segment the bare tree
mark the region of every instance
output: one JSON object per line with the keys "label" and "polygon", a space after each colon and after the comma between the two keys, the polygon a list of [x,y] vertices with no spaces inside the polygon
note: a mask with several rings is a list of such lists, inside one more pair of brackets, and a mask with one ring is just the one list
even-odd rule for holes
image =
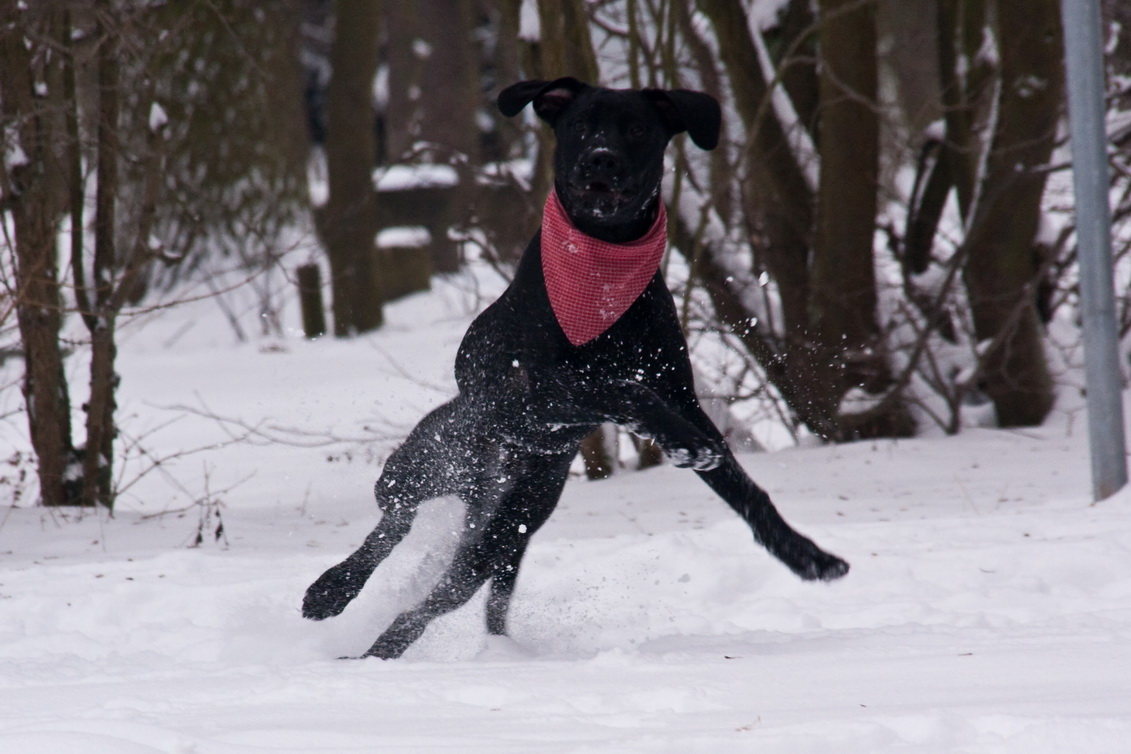
{"label": "bare tree", "polygon": [[56,228],[66,207],[67,161],[64,117],[66,110],[62,94],[63,57],[49,51],[65,48],[68,28],[66,9],[56,5],[24,8],[15,0],[4,0],[0,12],[0,94],[5,145],[4,164],[1,170],[3,211],[10,215],[14,237],[4,240],[15,256],[15,301],[25,364],[23,390],[33,448],[37,456],[42,503],[54,506],[78,502],[73,483],[78,456],[72,441],[69,394],[66,390],[60,335],[63,309],[56,244]]}
{"label": "bare tree", "polygon": [[[778,39],[778,70],[767,70],[769,55],[759,31],[753,29],[739,0],[700,0],[699,6],[711,22],[735,107],[747,128],[740,154],[741,194],[755,273],[763,268],[776,283],[782,320],[777,327],[752,306],[752,298],[732,289],[736,280],[732,250],[704,239],[696,265],[720,314],[740,328],[737,333],[800,422],[818,435],[833,440],[910,434],[915,427],[902,394],[903,384],[893,379],[876,312],[877,290],[873,259],[878,183],[877,55],[874,2],[821,2],[816,18],[791,3]],[[851,388],[876,396],[867,411],[844,410],[841,402]],[[815,40],[821,63],[815,103],[806,73],[812,66],[812,52],[803,53]],[[773,89],[793,70],[786,93],[799,97],[783,111],[773,101]],[[816,28],[798,28],[804,18],[812,18]],[[813,160],[819,166],[816,179],[809,171]],[[810,153],[800,146],[808,140],[815,142]]]}
{"label": "bare tree", "polygon": [[[872,395],[882,395],[893,386],[887,346],[877,324],[877,285],[873,250],[879,185],[880,118],[877,102],[877,41],[875,4],[858,0],[821,0],[819,34],[820,69],[818,146],[820,169],[812,259],[810,316],[819,354],[814,363],[833,387],[822,397],[839,402],[850,389],[859,388]],[[903,436],[914,433],[914,422],[902,398],[895,395],[884,412],[842,413],[837,405],[826,406],[825,413],[837,417],[840,437]]]}
{"label": "bare tree", "polygon": [[1063,46],[1059,4],[1056,0],[1036,0],[1023,6],[1006,2],[996,3],[996,27],[986,27],[995,33],[1000,54],[999,82],[996,97],[996,115],[981,181],[977,184],[963,251],[966,261],[964,273],[978,342],[989,342],[982,366],[981,382],[994,404],[1001,426],[1036,425],[1043,421],[1053,403],[1053,383],[1043,346],[1043,331],[1037,310],[1037,283],[1044,264],[1037,243],[1048,164],[1055,143],[1063,96]]}
{"label": "bare tree", "polygon": [[[144,280],[158,258],[182,261],[190,257],[197,238],[247,231],[243,203],[225,214],[207,201],[221,193],[232,203],[252,191],[258,176],[275,188],[270,159],[256,163],[254,157],[272,151],[263,133],[252,134],[263,146],[243,149],[235,129],[210,144],[222,154],[238,151],[245,169],[218,179],[215,158],[181,162],[194,148],[191,92],[208,89],[199,78],[207,66],[186,66],[185,28],[220,28],[242,53],[243,89],[260,72],[238,35],[260,30],[253,10],[238,0],[185,4],[173,15],[164,6],[125,5],[99,0],[74,0],[52,4],[0,3],[0,121],[6,144],[0,169],[0,210],[10,217],[14,235],[3,238],[16,274],[11,294],[16,303],[25,366],[24,397],[44,505],[114,505],[112,474],[117,427],[115,414],[117,322],[128,304],[144,295]],[[71,423],[70,387],[63,370],[62,325],[67,312],[76,312],[88,328],[90,353],[89,396],[82,406],[86,414],[85,445],[75,444]],[[283,191],[272,196],[278,215],[260,205],[253,210],[259,217],[275,219],[293,209],[293,195]],[[242,106],[257,107],[251,96],[209,115],[213,126]],[[65,216],[70,255],[61,260],[56,241]],[[184,109],[174,127],[165,109],[175,102]],[[213,191],[184,191],[191,184]]]}

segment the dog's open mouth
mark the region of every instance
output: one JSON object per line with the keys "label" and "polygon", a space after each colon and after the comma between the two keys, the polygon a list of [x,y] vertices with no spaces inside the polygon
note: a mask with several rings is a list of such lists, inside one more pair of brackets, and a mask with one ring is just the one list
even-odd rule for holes
{"label": "dog's open mouth", "polygon": [[596,219],[601,219],[614,216],[628,204],[634,196],[633,192],[615,188],[611,183],[600,180],[592,180],[579,184],[572,184],[571,189],[575,205]]}

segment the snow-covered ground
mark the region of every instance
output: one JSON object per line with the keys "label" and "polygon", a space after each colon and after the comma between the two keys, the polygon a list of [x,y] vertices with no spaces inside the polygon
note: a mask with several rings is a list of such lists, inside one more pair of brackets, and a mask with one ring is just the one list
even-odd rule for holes
{"label": "snow-covered ground", "polygon": [[[1131,493],[1091,506],[1084,413],[1060,410],[1044,429],[1021,431],[970,430],[957,437],[796,449],[742,457],[793,524],[853,563],[849,577],[832,584],[801,583],[753,543],[746,527],[690,472],[666,467],[595,483],[573,481],[525,560],[511,615],[512,640],[486,639],[482,598],[433,625],[400,661],[335,659],[367,648],[389,619],[428,584],[424,574],[449,544],[458,508],[437,503],[344,615],[318,624],[302,620],[298,609],[306,585],[353,549],[377,521],[370,490],[390,442],[452,392],[451,361],[469,314],[499,283],[478,290],[462,279],[388,308],[385,330],[351,342],[288,338],[237,345],[216,306],[206,301],[123,332],[121,414],[127,440],[137,442],[124,482],[155,457],[173,456],[127,489],[113,518],[0,505],[0,752],[818,752],[1128,752],[1131,743]],[[0,426],[0,443],[26,447],[17,417]]]}

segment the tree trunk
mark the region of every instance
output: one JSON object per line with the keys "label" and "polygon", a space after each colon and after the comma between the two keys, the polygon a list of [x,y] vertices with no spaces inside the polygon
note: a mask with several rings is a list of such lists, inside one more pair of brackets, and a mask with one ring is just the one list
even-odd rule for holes
{"label": "tree trunk", "polygon": [[114,418],[117,381],[115,373],[116,346],[115,342],[116,312],[111,302],[114,294],[116,271],[119,264],[117,249],[117,216],[119,136],[119,73],[117,55],[117,30],[100,25],[100,37],[97,49],[98,94],[96,198],[96,212],[94,221],[93,298],[93,309],[83,312],[91,337],[90,396],[86,406],[86,442],[83,458],[82,502],[86,505],[101,504],[108,508],[113,508],[113,492],[111,486],[113,459],[113,443],[117,433]]}
{"label": "tree trunk", "polygon": [[815,236],[811,268],[810,314],[820,356],[813,363],[832,388],[824,397],[836,402],[825,410],[837,418],[841,439],[912,434],[914,424],[902,400],[892,401],[885,415],[870,418],[871,427],[838,414],[839,402],[847,391],[858,386],[873,395],[880,394],[892,384],[887,352],[877,327],[877,299],[873,252],[878,185],[880,133],[877,93],[876,9],[874,3],[861,3],[857,0],[820,0],[820,106],[819,129],[820,172]]}
{"label": "tree trunk", "polygon": [[[719,315],[730,323],[800,421],[817,436],[833,440],[910,434],[915,426],[900,395],[885,395],[881,410],[841,415],[839,407],[848,387],[862,386],[877,394],[890,387],[891,375],[876,324],[876,286],[873,261],[879,143],[876,101],[876,37],[873,2],[830,0],[821,4],[821,58],[820,105],[817,134],[822,168],[815,191],[787,131],[801,126],[785,122],[771,100],[770,73],[765,70],[741,0],[698,0],[698,5],[713,26],[738,113],[747,130],[741,188],[755,261],[754,270],[767,269],[777,284],[782,321],[779,327],[756,322],[738,292],[727,290],[733,278],[726,265],[709,258],[696,264]],[[794,18],[785,32],[790,40],[806,39],[801,20]],[[686,244],[690,229],[676,227]],[[703,256],[724,253],[707,247]]]}
{"label": "tree trunk", "polygon": [[422,0],[418,3],[420,15],[426,19],[445,18],[445,23],[424,23],[421,28],[421,37],[429,49],[422,72],[423,90],[427,94],[420,99],[422,140],[441,146],[440,160],[449,159],[461,180],[441,212],[442,233],[434,233],[431,247],[433,268],[437,273],[457,272],[461,263],[458,244],[448,237],[447,228],[466,223],[476,187],[472,166],[480,164],[480,128],[476,115],[480,103],[479,74],[481,66],[473,40],[476,5],[472,0]]}
{"label": "tree trunk", "polygon": [[[537,0],[541,36],[538,42],[528,50],[527,67],[536,78],[551,80],[565,76],[571,76],[591,84],[599,84],[600,74],[583,8],[579,0]],[[537,158],[535,162],[532,181],[532,194],[543,198],[552,187],[553,175],[552,161],[554,146],[553,130],[541,123],[535,131],[538,141]]]}
{"label": "tree trunk", "polygon": [[[21,10],[16,2],[6,2],[0,11],[0,55],[0,100],[4,127],[16,136],[24,161],[3,164],[4,197],[11,212],[15,248],[16,308],[25,364],[22,389],[27,410],[31,442],[36,456],[42,504],[49,506],[72,504],[77,497],[75,462],[68,391],[59,339],[62,322],[62,312],[56,242],[57,223],[65,206],[66,189],[63,112],[51,112],[50,103],[37,95],[36,70],[42,70],[44,79],[55,75],[60,56],[45,56],[47,44],[25,46],[23,30],[36,21],[32,32],[39,38],[61,38],[62,23],[57,12],[43,9]],[[9,157],[13,154],[11,144],[5,146]]]}
{"label": "tree trunk", "polygon": [[378,328],[383,322],[380,294],[374,287],[375,274],[376,194],[371,178],[376,159],[372,86],[378,62],[379,3],[341,2],[337,6],[334,40],[330,50],[331,79],[326,92],[327,132],[325,145],[329,183],[329,196],[318,218],[319,233],[327,249],[330,266],[334,334],[341,338]]}
{"label": "tree trunk", "polygon": [[[476,111],[480,103],[479,78],[480,65],[473,42],[476,3],[471,0],[418,0],[416,4],[421,18],[427,21],[420,26],[420,38],[428,47],[421,74],[422,92],[419,104],[421,112],[421,138],[467,157],[473,165],[479,163],[480,131],[476,118]],[[443,17],[444,23],[430,22]]]}
{"label": "tree trunk", "polygon": [[308,263],[297,268],[296,273],[304,335],[309,339],[317,339],[326,333],[326,328],[322,292],[320,267],[315,263]]}
{"label": "tree trunk", "polygon": [[998,34],[1001,56],[997,123],[965,243],[966,265],[964,272],[978,342],[991,342],[981,365],[982,387],[994,402],[1000,426],[1027,426],[1041,424],[1053,404],[1053,383],[1043,348],[1043,334],[1036,307],[1036,284],[1040,267],[1035,248],[1048,162],[1054,145],[1063,92],[1063,53],[1059,9],[1057,0],[1036,0],[1026,4],[1002,3],[997,4]]}
{"label": "tree trunk", "polygon": [[564,76],[571,76],[592,84],[598,84],[600,74],[589,30],[588,20],[581,0],[537,0],[541,31],[540,63],[541,71],[540,76],[549,80]]}
{"label": "tree trunk", "polygon": [[979,134],[985,111],[990,110],[987,98],[994,72],[985,55],[980,54],[990,22],[985,0],[938,0],[938,52],[941,94],[945,114],[946,136],[942,158],[946,163],[945,168],[955,186],[959,210],[963,221],[968,222],[974,196],[978,163],[982,152]]}
{"label": "tree trunk", "polygon": [[820,90],[818,67],[818,42],[814,9],[810,0],[789,0],[780,17],[781,23],[777,30],[780,35],[779,45],[769,51],[775,64],[780,67],[781,84],[788,95],[801,124],[815,140],[819,138]]}
{"label": "tree trunk", "polygon": [[583,439],[580,446],[580,452],[582,457],[587,478],[591,480],[599,480],[608,478],[614,474],[617,464],[617,426],[610,424],[603,424]]}
{"label": "tree trunk", "polygon": [[390,163],[400,162],[420,138],[421,106],[425,91],[423,87],[423,70],[425,62],[419,54],[418,40],[420,23],[418,4],[415,0],[382,0],[382,20],[388,29],[397,29],[397,33],[389,34],[385,47],[385,54],[388,70],[388,96],[383,115],[387,148],[385,156]]}
{"label": "tree trunk", "polygon": [[876,42],[874,5],[853,0],[820,0],[820,172],[811,286],[811,316],[822,341],[838,351],[841,344],[851,353],[870,348],[876,335],[876,293],[872,251],[875,222],[879,153],[879,122],[876,107]]}
{"label": "tree trunk", "polygon": [[[780,348],[771,349],[773,362],[760,361],[769,373],[777,373],[782,384],[787,381],[790,407],[813,433],[830,439],[838,436],[834,410],[839,396],[832,395],[836,386],[822,378],[810,330],[810,281],[809,258],[812,242],[815,197],[770,100],[770,90],[749,30],[748,20],[740,0],[698,0],[698,5],[714,26],[720,54],[728,74],[735,106],[749,134],[741,187],[748,225],[755,248],[756,267],[765,266],[776,281],[781,301],[783,341]],[[719,290],[712,296],[717,300],[729,298]],[[749,321],[749,314],[735,321]]]}

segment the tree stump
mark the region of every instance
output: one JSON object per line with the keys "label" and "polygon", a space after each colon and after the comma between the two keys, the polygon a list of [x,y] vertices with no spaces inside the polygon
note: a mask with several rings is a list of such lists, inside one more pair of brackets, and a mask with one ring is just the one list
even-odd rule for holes
{"label": "tree stump", "polygon": [[307,339],[315,339],[325,334],[327,330],[322,294],[320,269],[316,263],[311,263],[297,267],[297,279],[304,334]]}
{"label": "tree stump", "polygon": [[434,267],[434,261],[432,252],[433,236],[426,227],[392,227],[378,233],[376,243],[379,260],[375,267],[378,276],[377,285],[385,301],[392,301],[416,292],[428,290]]}

